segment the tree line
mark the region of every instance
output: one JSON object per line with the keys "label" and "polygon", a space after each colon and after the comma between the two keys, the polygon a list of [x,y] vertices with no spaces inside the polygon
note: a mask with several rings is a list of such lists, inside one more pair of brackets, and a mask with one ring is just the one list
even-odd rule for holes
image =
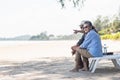
{"label": "tree line", "polygon": [[55,36],[54,34],[50,34],[48,35],[46,31],[42,32],[40,34],[32,36],[30,39],[31,40],[75,40],[80,38],[82,34],[77,34],[63,35],[59,35]]}
{"label": "tree line", "polygon": [[[98,16],[93,22],[93,24],[100,35],[102,39],[120,39],[120,13],[119,11],[119,15],[115,15],[111,18],[110,18],[106,16],[102,17],[104,16]],[[42,32],[40,34],[32,36],[30,39],[31,40],[72,40],[79,39],[80,38],[82,34],[75,34],[65,35],[61,35],[55,36],[54,34],[50,34],[48,35],[46,31]]]}

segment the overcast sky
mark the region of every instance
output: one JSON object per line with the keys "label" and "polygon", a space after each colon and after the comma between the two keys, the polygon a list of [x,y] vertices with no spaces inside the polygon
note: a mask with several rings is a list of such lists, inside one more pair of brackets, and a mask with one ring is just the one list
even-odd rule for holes
{"label": "overcast sky", "polygon": [[49,35],[50,34],[58,35],[63,34],[67,35],[72,33],[73,31],[71,30],[75,29],[79,29],[79,26],[78,26],[82,20],[91,20],[91,21],[95,20],[96,16],[100,15],[107,16],[113,16],[113,15],[118,13],[120,5],[120,0],[86,0],[86,1],[84,5],[80,10],[71,6],[68,5],[66,8],[62,9],[60,3],[56,2],[59,0],[0,0],[0,37],[11,37],[28,34],[31,35],[36,35],[42,32],[47,31]]}

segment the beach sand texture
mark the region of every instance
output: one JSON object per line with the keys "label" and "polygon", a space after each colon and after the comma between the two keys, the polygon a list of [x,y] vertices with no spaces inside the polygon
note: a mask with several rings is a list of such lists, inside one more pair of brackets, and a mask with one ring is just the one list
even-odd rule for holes
{"label": "beach sand texture", "polygon": [[[110,60],[102,60],[98,63],[100,64],[97,68],[95,72],[93,74],[88,71],[80,71],[75,73],[71,72],[69,72],[74,66],[74,56],[71,56],[71,53],[70,46],[74,45],[77,42],[75,41],[45,41],[41,42],[37,41],[39,42],[21,42],[18,44],[0,45],[0,80],[120,80],[120,70],[114,68],[114,66]],[[102,41],[102,44],[107,44],[108,48],[108,51],[114,51],[119,52],[120,48],[120,46],[119,48],[120,42],[118,41]]]}

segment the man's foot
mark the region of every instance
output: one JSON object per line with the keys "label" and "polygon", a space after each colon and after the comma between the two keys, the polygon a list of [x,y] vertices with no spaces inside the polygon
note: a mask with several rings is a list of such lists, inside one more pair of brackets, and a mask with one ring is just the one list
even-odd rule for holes
{"label": "man's foot", "polygon": [[73,68],[75,69],[70,70],[70,72],[79,72],[79,69]]}
{"label": "man's foot", "polygon": [[78,69],[82,69],[83,67],[84,66],[79,66]]}
{"label": "man's foot", "polygon": [[90,69],[86,68],[83,67],[81,70],[84,71],[88,71]]}

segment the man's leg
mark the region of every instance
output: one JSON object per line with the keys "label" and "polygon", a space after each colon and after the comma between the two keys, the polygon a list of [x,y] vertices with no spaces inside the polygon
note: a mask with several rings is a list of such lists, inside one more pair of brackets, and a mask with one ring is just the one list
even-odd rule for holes
{"label": "man's leg", "polygon": [[83,66],[84,66],[82,70],[87,71],[89,68],[89,63],[88,58],[92,57],[90,53],[85,49],[80,49],[76,51],[78,52],[76,53],[79,53],[83,58]]}
{"label": "man's leg", "polygon": [[76,52],[75,58],[76,66],[77,67],[80,69],[83,68],[83,62],[81,58],[81,55],[80,54]]}
{"label": "man's leg", "polygon": [[87,58],[83,56],[83,63],[84,67],[81,69],[84,71],[88,71],[89,69],[89,63],[88,58]]}
{"label": "man's leg", "polygon": [[[78,54],[74,56],[77,56],[75,57],[76,59],[75,60],[77,63],[80,69],[83,67],[83,63],[81,57],[81,56],[82,55]],[[75,53],[73,54],[73,56],[76,52],[77,51],[72,48],[77,47],[77,45],[71,47],[72,51],[73,52]]]}
{"label": "man's leg", "polygon": [[72,53],[71,51],[72,55],[74,55],[76,51],[76,50],[73,49],[78,46],[75,45],[71,47],[72,51]]}
{"label": "man's leg", "polygon": [[83,61],[82,63],[81,55],[79,53],[75,53],[75,68],[74,68],[70,71],[74,72],[78,72],[79,70],[79,69],[83,68]]}

